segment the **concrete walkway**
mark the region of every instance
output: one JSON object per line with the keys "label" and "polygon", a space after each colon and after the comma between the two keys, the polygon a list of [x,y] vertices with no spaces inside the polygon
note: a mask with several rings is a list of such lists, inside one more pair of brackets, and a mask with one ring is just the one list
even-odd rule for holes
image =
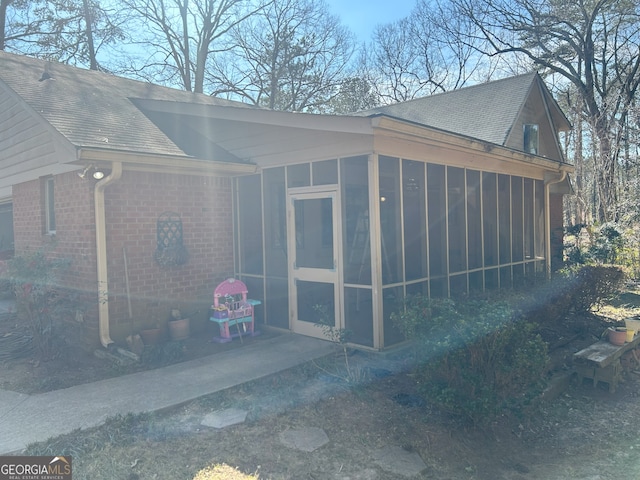
{"label": "concrete walkway", "polygon": [[293,334],[285,334],[215,355],[158,369],[123,376],[36,395],[29,395],[0,390],[0,454],[20,452],[29,444],[81,428],[89,428],[101,425],[108,418],[118,414],[152,412],[179,405],[197,398],[278,372],[330,353],[334,346],[329,342]]}

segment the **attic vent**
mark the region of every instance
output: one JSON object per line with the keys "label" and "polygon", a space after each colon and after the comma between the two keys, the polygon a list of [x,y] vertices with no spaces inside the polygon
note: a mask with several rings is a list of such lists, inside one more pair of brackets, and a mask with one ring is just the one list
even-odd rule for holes
{"label": "attic vent", "polygon": [[539,150],[539,129],[537,124],[524,124],[524,151],[530,154],[537,155]]}

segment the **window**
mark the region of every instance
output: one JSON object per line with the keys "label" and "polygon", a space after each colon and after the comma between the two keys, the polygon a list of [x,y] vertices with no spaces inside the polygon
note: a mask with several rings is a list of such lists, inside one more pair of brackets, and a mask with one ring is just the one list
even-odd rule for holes
{"label": "window", "polygon": [[44,204],[45,208],[45,233],[51,234],[55,234],[56,230],[56,224],[54,202],[54,181],[53,177],[49,177],[44,180],[45,200]]}
{"label": "window", "polygon": [[13,208],[12,203],[0,203],[0,252],[11,250],[14,248],[13,212]]}
{"label": "window", "polygon": [[524,124],[524,149],[526,153],[537,155],[539,150],[539,136],[538,131],[539,129],[537,124]]}

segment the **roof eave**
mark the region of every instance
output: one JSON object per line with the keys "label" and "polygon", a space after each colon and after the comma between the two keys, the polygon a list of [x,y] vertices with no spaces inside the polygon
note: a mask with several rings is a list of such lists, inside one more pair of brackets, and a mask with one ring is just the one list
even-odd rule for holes
{"label": "roof eave", "polygon": [[108,168],[112,162],[122,162],[124,171],[137,171],[206,176],[231,176],[252,174],[258,172],[258,166],[254,164],[246,164],[206,160],[185,156],[163,155],[156,155],[127,151],[90,148],[78,148],[77,153],[77,159],[74,163],[85,165],[89,163],[99,167]]}
{"label": "roof eave", "polygon": [[387,131],[406,136],[424,140],[435,141],[441,144],[446,144],[452,147],[460,149],[474,150],[485,153],[489,152],[504,159],[515,162],[519,162],[529,165],[535,165],[550,171],[566,171],[570,173],[574,170],[573,166],[563,162],[529,154],[524,152],[474,138],[399,119],[381,114],[370,116],[374,130]]}

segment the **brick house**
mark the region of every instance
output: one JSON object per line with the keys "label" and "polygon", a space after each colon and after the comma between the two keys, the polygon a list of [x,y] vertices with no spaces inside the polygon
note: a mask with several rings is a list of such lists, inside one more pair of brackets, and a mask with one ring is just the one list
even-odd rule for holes
{"label": "brick house", "polygon": [[[388,319],[404,295],[420,292],[432,297],[516,286],[552,269],[562,254],[562,196],[570,192],[567,175],[572,169],[561,153],[557,134],[570,126],[537,73],[524,75],[347,116],[316,115],[262,110],[247,105],[0,52],[0,216],[0,228],[18,254],[45,248],[72,261],[72,272],[64,284],[102,300],[81,316],[88,340],[105,346],[120,341],[133,330],[167,318],[170,307],[200,308],[199,325],[204,327],[214,286],[229,275],[239,277],[249,286],[250,296],[263,302],[256,315],[259,324],[320,337],[314,305],[324,305],[333,324],[353,331],[353,343],[380,350],[401,340]],[[164,248],[181,244],[190,254],[185,264],[162,264]]]}

